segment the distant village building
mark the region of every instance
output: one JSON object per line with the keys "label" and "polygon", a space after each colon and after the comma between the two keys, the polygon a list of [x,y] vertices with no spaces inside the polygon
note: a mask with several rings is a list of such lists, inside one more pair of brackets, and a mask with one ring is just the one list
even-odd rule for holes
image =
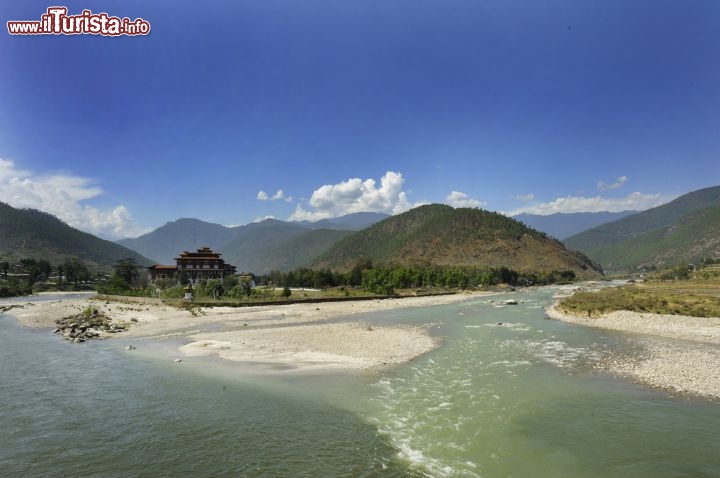
{"label": "distant village building", "polygon": [[221,254],[213,252],[209,247],[205,246],[194,252],[183,251],[179,256],[175,258],[176,266],[162,265],[154,265],[148,268],[150,279],[153,282],[159,279],[166,279],[179,278],[184,274],[192,285],[198,284],[200,280],[215,279],[222,279],[223,276],[230,274],[235,274],[236,270],[235,266],[228,264],[220,258]]}

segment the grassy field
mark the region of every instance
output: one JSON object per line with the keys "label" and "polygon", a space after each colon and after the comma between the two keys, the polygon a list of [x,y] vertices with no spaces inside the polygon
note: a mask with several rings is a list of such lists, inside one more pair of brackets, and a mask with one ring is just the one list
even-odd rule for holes
{"label": "grassy field", "polygon": [[562,301],[560,307],[565,310],[572,313],[594,316],[618,310],[626,310],[662,314],[686,315],[700,317],[720,317],[720,277],[709,279],[697,279],[662,281],[649,281],[627,285],[622,287],[607,288],[596,292],[585,292],[576,294]]}

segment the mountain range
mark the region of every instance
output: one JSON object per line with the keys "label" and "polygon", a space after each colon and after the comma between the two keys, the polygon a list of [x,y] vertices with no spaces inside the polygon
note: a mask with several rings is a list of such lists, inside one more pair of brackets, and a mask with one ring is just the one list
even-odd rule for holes
{"label": "mountain range", "polygon": [[[442,205],[428,205],[394,216],[376,213],[360,213],[314,222],[289,222],[273,219],[232,227],[186,218],[170,222],[146,235],[113,243],[74,229],[53,216],[36,210],[19,209],[0,203],[0,258],[8,260],[30,257],[58,262],[75,255],[92,264],[107,267],[120,259],[131,258],[141,265],[156,263],[172,264],[180,252],[208,246],[223,254],[224,259],[242,271],[262,274],[273,270],[288,271],[299,267],[350,268],[358,261],[365,260],[381,263],[508,266],[521,271],[533,268],[540,270],[567,268],[592,275],[598,263],[607,271],[620,272],[720,259],[720,185],[688,193],[664,205],[641,212],[560,214],[548,216],[521,215],[514,219],[480,209],[456,209]],[[562,244],[548,236],[561,237],[573,230],[605,220],[611,221],[565,238]]]}
{"label": "mountain range", "polygon": [[311,259],[328,248],[338,240],[353,232],[388,217],[385,213],[366,213],[351,214],[335,218],[312,222],[288,222],[275,219],[268,219],[241,226],[229,227],[206,222],[196,219],[181,219],[171,222],[145,235],[131,239],[122,239],[117,243],[135,250],[159,263],[172,264],[179,253],[184,250],[193,250],[205,245],[222,254],[224,259],[237,267],[239,271],[251,271],[257,273],[266,273],[272,270],[290,270],[308,264]]}
{"label": "mountain range", "polygon": [[607,223],[615,221],[632,214],[637,213],[637,211],[625,211],[621,212],[588,212],[566,213],[556,213],[548,215],[520,214],[512,217],[535,229],[546,233],[558,239],[563,240],[569,237],[584,231],[601,225]]}
{"label": "mountain range", "polygon": [[668,203],[591,229],[567,238],[564,242],[567,247],[582,252],[595,261],[601,263],[606,270],[619,272],[660,267],[671,267],[686,262],[697,262],[707,259],[720,260],[720,185],[699,190],[683,195]]}
{"label": "mountain range", "polygon": [[579,277],[596,275],[598,268],[580,255],[567,251],[561,243],[506,216],[476,209],[459,209],[437,204],[417,208],[393,217],[375,213],[362,213],[314,222],[288,222],[272,219],[235,227],[227,227],[194,219],[182,219],[170,222],[150,233],[135,239],[124,239],[119,242],[163,263],[172,264],[180,251],[207,246],[223,254],[223,258],[240,270],[261,274],[275,270],[286,271],[301,267],[331,268],[337,270],[348,270],[360,259],[380,263],[503,266],[525,271],[574,270]]}

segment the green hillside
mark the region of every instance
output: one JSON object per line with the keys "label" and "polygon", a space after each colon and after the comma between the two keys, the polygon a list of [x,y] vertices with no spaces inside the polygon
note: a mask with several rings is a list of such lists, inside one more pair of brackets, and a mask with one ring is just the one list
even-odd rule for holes
{"label": "green hillside", "polygon": [[720,252],[717,240],[719,228],[718,209],[720,205],[720,186],[715,186],[686,194],[666,204],[592,229],[568,238],[564,242],[567,247],[581,251],[608,271],[615,272],[633,271],[639,268],[674,266],[681,263],[698,261],[707,258],[717,258]]}
{"label": "green hillside", "polygon": [[563,241],[566,246],[571,249],[581,251],[596,260],[596,249],[611,246],[660,228],[668,228],[689,214],[709,207],[720,206],[720,185],[688,193],[668,203],[594,228],[568,238]]}
{"label": "green hillside", "polygon": [[720,260],[720,206],[699,210],[685,216],[672,225],[655,229],[617,244],[592,250],[592,258],[601,263],[606,270],[617,271],[670,267],[680,264],[700,262],[707,259]]}
{"label": "green hillside", "polygon": [[256,223],[252,223],[238,228],[236,237],[221,246],[218,251],[222,253],[225,260],[237,267],[238,271],[252,272],[269,271],[264,262],[268,258],[273,258],[276,248],[281,247],[286,241],[309,232],[307,228],[296,223],[286,222],[273,219],[269,219]]}
{"label": "green hillside", "polygon": [[313,266],[338,270],[349,270],[360,260],[370,260],[377,264],[388,263],[410,265],[423,264],[470,266],[508,267],[521,272],[546,272],[554,270],[573,270],[578,277],[596,277],[600,270],[581,254],[568,250],[559,242],[512,219],[497,213],[474,209],[454,209],[450,206],[434,204],[420,207],[377,223],[340,241],[313,262]]}
{"label": "green hillside", "polygon": [[104,240],[90,234],[74,229],[50,214],[30,209],[16,209],[0,201],[0,257],[10,261],[25,258],[45,259],[53,263],[59,263],[70,257],[75,256],[91,265],[110,267],[120,259],[131,258],[141,265],[150,265],[151,261],[134,251],[110,241]]}
{"label": "green hillside", "polygon": [[282,240],[272,247],[258,250],[256,255],[246,258],[241,263],[246,270],[261,274],[265,274],[271,271],[288,271],[308,266],[314,258],[330,249],[335,243],[353,233],[354,231],[342,230],[318,229]]}

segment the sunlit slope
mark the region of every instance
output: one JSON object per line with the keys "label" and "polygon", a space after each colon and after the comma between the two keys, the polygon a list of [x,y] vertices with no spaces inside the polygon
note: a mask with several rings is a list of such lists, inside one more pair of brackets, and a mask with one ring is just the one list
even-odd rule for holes
{"label": "sunlit slope", "polygon": [[512,219],[497,213],[476,209],[454,209],[450,206],[434,204],[419,207],[405,213],[388,218],[342,240],[314,261],[314,266],[339,270],[351,269],[359,260],[370,260],[374,263],[420,264],[507,267],[523,272],[539,272],[557,270],[572,270],[580,277],[595,277],[600,273],[599,268],[581,254],[568,250],[559,242]]}

